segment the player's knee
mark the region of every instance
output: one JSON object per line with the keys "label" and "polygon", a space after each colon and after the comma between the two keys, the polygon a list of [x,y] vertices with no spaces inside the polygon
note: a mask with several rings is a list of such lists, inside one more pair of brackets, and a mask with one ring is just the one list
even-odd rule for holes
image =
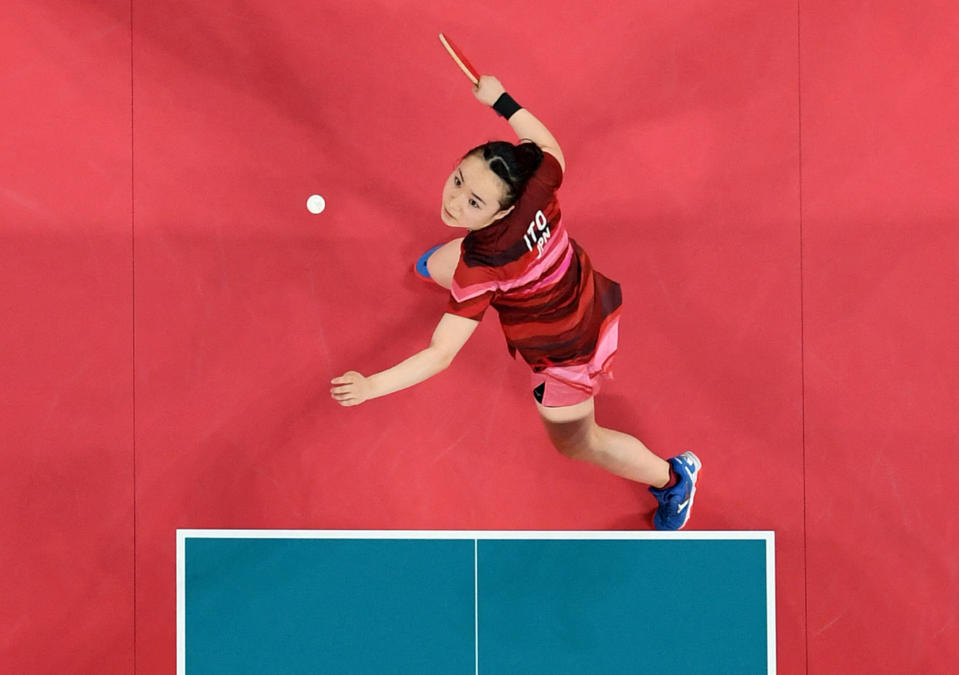
{"label": "player's knee", "polygon": [[564,424],[548,423],[547,428],[550,439],[555,448],[566,457],[573,459],[581,459],[594,453],[595,437],[592,426],[579,422]]}
{"label": "player's knee", "polygon": [[563,455],[570,459],[583,459],[590,455],[590,446],[585,443],[577,443],[564,440],[560,442],[554,440],[553,445]]}

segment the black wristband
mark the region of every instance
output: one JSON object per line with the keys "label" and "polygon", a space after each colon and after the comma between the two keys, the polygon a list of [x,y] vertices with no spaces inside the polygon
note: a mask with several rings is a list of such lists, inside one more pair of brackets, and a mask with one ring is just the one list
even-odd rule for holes
{"label": "black wristband", "polygon": [[504,92],[491,107],[501,116],[508,120],[514,114],[522,108],[508,93]]}

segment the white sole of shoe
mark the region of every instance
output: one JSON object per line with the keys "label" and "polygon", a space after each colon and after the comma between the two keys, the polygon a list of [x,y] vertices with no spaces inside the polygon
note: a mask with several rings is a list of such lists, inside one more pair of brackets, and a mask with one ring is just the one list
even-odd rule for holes
{"label": "white sole of shoe", "polygon": [[685,509],[685,516],[683,522],[676,530],[680,530],[684,528],[688,521],[694,504],[694,500],[697,487],[696,486],[702,466],[701,460],[691,451],[686,451],[679,456],[684,457],[693,462],[694,468],[691,474],[693,484],[690,491],[689,501]]}

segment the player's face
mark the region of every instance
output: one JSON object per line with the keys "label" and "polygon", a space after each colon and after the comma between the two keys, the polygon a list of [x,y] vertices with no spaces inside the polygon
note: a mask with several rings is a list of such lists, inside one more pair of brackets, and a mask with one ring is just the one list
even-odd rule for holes
{"label": "player's face", "polygon": [[452,227],[461,227],[471,230],[478,230],[488,226],[506,216],[514,208],[500,211],[499,200],[505,188],[501,179],[492,172],[481,158],[474,156],[468,156],[456,167],[444,186],[442,198],[441,217],[445,224]]}

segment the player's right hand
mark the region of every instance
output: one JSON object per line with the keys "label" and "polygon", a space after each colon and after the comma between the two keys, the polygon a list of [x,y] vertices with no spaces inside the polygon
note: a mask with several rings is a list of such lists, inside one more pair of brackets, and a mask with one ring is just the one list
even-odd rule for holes
{"label": "player's right hand", "polygon": [[496,77],[489,75],[482,75],[479,79],[478,84],[473,87],[474,94],[478,100],[488,106],[492,106],[505,91],[504,87]]}

